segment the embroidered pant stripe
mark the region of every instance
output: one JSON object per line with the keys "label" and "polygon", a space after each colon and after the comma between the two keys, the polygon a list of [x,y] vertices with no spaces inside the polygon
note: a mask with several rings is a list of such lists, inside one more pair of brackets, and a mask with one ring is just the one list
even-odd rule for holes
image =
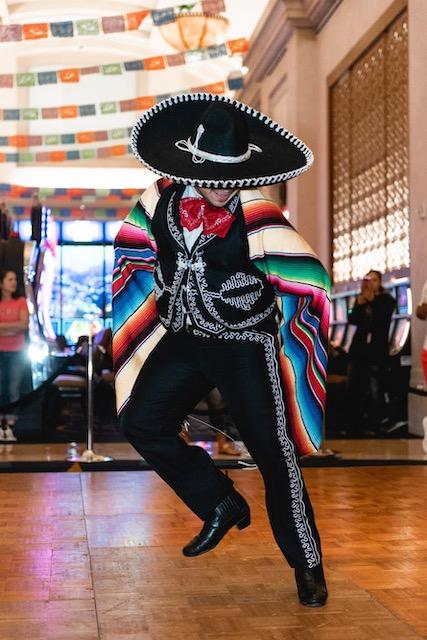
{"label": "embroidered pant stripe", "polygon": [[292,512],[296,530],[308,564],[309,568],[316,566],[321,562],[320,552],[307,517],[303,497],[303,482],[300,469],[296,459],[295,447],[292,441],[288,436],[286,428],[285,408],[279,369],[279,360],[274,337],[268,334],[248,331],[244,332],[227,332],[220,337],[226,339],[233,338],[239,340],[245,340],[261,342],[265,351],[268,372],[271,383],[271,387],[274,398],[277,424],[277,433],[289,475],[291,496]]}
{"label": "embroidered pant stripe", "polygon": [[[293,494],[292,498],[295,521],[299,536],[301,540],[309,566],[312,567],[320,564],[321,560],[319,550],[306,515],[305,506],[303,499],[303,485],[300,468],[296,460],[296,455],[294,443],[289,438],[287,434],[284,401],[279,370],[279,358],[274,338],[267,335],[264,341],[269,371],[271,366],[272,387],[277,398],[276,408],[277,420],[277,431],[279,440],[284,454],[290,477],[295,476],[297,480],[297,488],[292,490]],[[271,353],[269,358],[268,355],[269,349]],[[272,381],[274,376],[275,382]]]}

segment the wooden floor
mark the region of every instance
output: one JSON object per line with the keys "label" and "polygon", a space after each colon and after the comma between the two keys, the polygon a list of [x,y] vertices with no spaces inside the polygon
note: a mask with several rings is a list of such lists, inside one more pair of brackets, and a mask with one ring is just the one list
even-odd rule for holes
{"label": "wooden floor", "polygon": [[413,640],[427,637],[427,466],[401,466],[395,467],[317,468],[303,470],[315,507],[323,542],[326,573],[331,594],[327,607],[309,610],[297,602],[292,571],[285,564],[272,539],[265,512],[262,485],[257,470],[235,471],[230,474],[251,505],[254,523],[244,531],[233,530],[213,552],[192,560],[182,557],[181,548],[199,528],[199,522],[152,472],[0,474],[0,640],[287,640]]}

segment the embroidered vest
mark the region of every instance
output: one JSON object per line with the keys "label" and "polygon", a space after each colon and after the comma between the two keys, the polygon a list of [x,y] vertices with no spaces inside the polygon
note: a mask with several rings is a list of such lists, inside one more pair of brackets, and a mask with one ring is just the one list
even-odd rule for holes
{"label": "embroidered vest", "polygon": [[274,290],[263,273],[256,268],[250,260],[243,215],[239,201],[235,214],[236,218],[224,239],[212,234],[201,234],[191,249],[187,249],[179,221],[178,204],[185,187],[181,185],[171,185],[161,196],[152,221],[152,230],[158,247],[158,259],[154,273],[157,307],[162,324],[167,328],[177,332],[189,324],[210,334],[218,334],[228,329],[239,330],[253,328],[274,333],[277,329],[275,322],[276,308]]}

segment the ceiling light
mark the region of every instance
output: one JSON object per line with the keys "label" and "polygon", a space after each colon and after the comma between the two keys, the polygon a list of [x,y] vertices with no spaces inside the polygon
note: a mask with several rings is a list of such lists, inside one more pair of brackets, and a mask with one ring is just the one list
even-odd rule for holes
{"label": "ceiling light", "polygon": [[219,44],[225,41],[225,34],[229,24],[227,18],[217,14],[185,12],[177,14],[172,21],[159,25],[161,35],[173,48],[179,51],[184,51],[202,48]]}

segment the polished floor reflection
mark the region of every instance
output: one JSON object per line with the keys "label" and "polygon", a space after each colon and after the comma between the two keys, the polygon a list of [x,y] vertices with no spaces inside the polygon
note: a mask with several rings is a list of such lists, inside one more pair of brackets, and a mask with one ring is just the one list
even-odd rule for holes
{"label": "polished floor reflection", "polygon": [[[427,453],[423,448],[423,440],[419,438],[404,438],[404,439],[330,440],[326,441],[324,448],[330,450],[335,453],[338,460],[347,461],[358,461],[367,463],[371,461],[381,462],[394,461],[427,463]],[[3,463],[8,463],[29,461],[44,462],[60,462],[75,454],[81,454],[85,449],[84,443],[74,443],[70,442],[57,443],[22,444],[18,442],[13,444],[0,443],[0,471]],[[117,461],[137,461],[141,459],[138,453],[126,442],[95,442],[94,448],[96,452],[104,456],[111,456]],[[194,443],[202,446],[216,459],[225,463],[235,461],[237,457],[218,453],[216,442],[206,440],[199,440]],[[248,455],[242,443],[238,443],[242,461],[247,460]]]}
{"label": "polished floor reflection", "polygon": [[233,530],[215,550],[194,560],[182,557],[181,548],[200,527],[200,523],[153,472],[0,474],[0,639],[5,640],[136,640],[350,640],[414,640],[426,637],[425,596],[427,585],[426,499],[427,495],[427,467],[415,466],[304,469],[304,473],[313,499],[322,536],[330,597],[327,607],[313,611],[300,605],[296,597],[292,571],[286,566],[272,539],[264,507],[262,483],[257,470],[229,472],[241,492],[249,499],[253,515],[253,525],[243,531]]}

